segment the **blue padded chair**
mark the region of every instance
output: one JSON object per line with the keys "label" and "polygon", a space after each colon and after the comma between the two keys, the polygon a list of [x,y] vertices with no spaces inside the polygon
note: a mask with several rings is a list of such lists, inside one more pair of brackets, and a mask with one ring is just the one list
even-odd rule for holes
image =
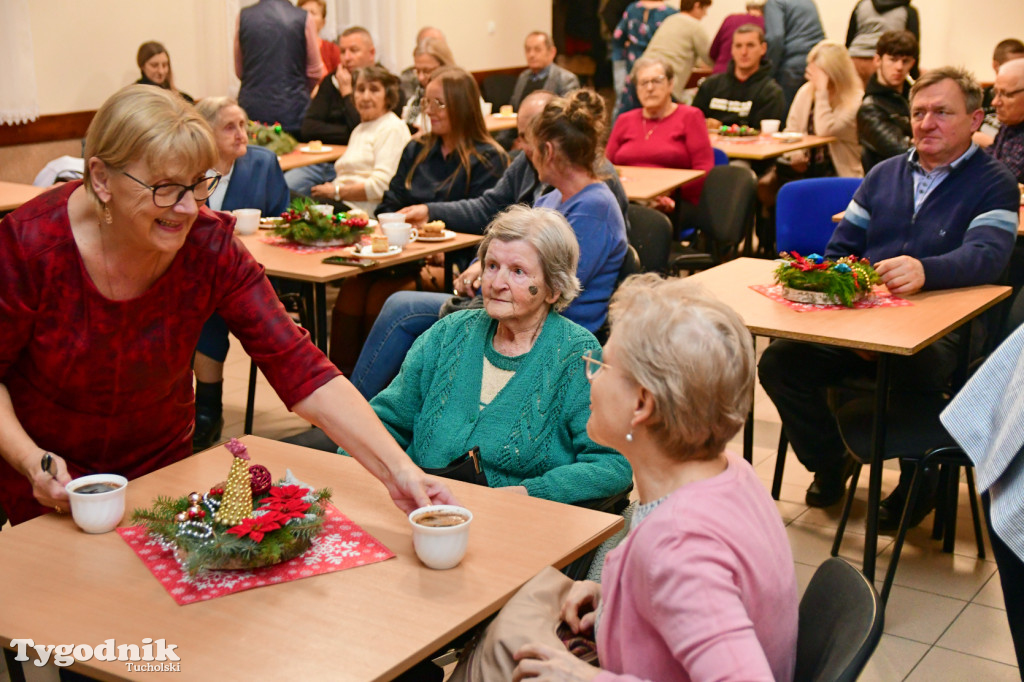
{"label": "blue padded chair", "polygon": [[714,160],[714,166],[724,165],[728,165],[729,161],[729,158],[725,152],[718,148],[713,148]]}
{"label": "blue padded chair", "polygon": [[778,193],[776,208],[776,242],[778,251],[795,251],[802,255],[817,253],[822,255],[835,227],[831,217],[845,210],[861,182],[861,178],[843,178],[829,177],[798,180],[785,184]]}

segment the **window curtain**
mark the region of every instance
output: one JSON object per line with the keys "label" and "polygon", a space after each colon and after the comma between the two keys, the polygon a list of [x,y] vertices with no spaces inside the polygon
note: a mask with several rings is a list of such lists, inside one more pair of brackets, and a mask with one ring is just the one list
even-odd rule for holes
{"label": "window curtain", "polygon": [[29,122],[38,118],[39,110],[28,0],[0,0],[0,67],[0,125],[11,125]]}

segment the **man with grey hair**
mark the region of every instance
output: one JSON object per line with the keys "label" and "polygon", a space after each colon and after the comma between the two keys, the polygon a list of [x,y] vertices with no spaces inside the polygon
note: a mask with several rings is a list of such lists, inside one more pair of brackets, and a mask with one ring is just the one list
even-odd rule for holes
{"label": "man with grey hair", "polygon": [[[996,282],[1007,265],[1017,232],[1019,192],[1010,172],[971,141],[982,120],[981,90],[972,76],[960,68],[945,67],[928,71],[915,84],[910,93],[914,149],[881,162],[866,175],[824,252],[830,258],[852,255],[870,259],[890,293],[907,296],[919,291],[963,287]],[[827,507],[841,500],[850,469],[844,445],[826,397],[827,389],[855,376],[875,376],[874,354],[782,340],[770,345],[759,363],[760,381],[780,412],[785,434],[801,462],[816,475],[805,497],[808,506]],[[961,335],[955,331],[910,357],[892,359],[892,399],[914,399],[915,394],[944,392],[956,368]],[[912,467],[905,467],[899,486],[881,505],[878,530],[895,531],[908,493]],[[934,505],[934,496],[925,495],[916,509],[910,511],[912,525],[919,523]]]}
{"label": "man with grey hair", "polygon": [[562,96],[581,86],[576,75],[554,63],[557,50],[550,36],[546,32],[534,31],[527,35],[524,45],[525,56],[528,68],[520,73],[514,87],[510,102],[516,112],[527,95],[534,91],[543,90]]}
{"label": "man with grey hair", "polygon": [[1016,178],[1018,183],[1024,183],[1024,59],[1014,59],[1004,63],[1000,68],[993,87],[992,103],[1001,126],[989,151],[997,159],[1007,165]]}

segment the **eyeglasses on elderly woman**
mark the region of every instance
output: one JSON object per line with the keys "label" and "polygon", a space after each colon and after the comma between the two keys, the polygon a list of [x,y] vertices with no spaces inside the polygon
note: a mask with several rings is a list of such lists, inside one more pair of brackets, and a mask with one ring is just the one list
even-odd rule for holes
{"label": "eyeglasses on elderly woman", "polygon": [[589,382],[602,368],[606,367],[610,369],[611,365],[601,362],[602,348],[585,350],[581,358],[585,364],[585,375]]}
{"label": "eyeglasses on elderly woman", "polygon": [[119,172],[151,191],[154,204],[160,208],[169,208],[179,203],[187,191],[192,191],[194,197],[197,202],[205,201],[212,195],[221,178],[220,174],[207,175],[191,185],[173,184],[167,184],[152,186],[124,171]]}

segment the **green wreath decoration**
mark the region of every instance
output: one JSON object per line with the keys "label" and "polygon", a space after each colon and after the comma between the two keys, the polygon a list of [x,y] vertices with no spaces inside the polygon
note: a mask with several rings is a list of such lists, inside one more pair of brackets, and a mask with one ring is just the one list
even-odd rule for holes
{"label": "green wreath decoration", "polygon": [[312,208],[319,203],[308,197],[298,197],[293,200],[288,210],[281,214],[281,223],[274,228],[275,234],[300,243],[340,241],[350,244],[358,242],[363,235],[373,231],[365,214],[352,214],[343,212],[336,214],[324,214]]}
{"label": "green wreath decoration", "polygon": [[269,125],[250,120],[247,124],[247,133],[251,143],[268,149],[278,155],[286,154],[294,150],[299,144],[297,140],[283,129],[279,123]]}
{"label": "green wreath decoration", "polygon": [[873,286],[881,282],[880,278],[867,259],[850,256],[834,260],[826,259],[817,254],[811,254],[805,258],[794,252],[781,252],[780,256],[782,260],[774,272],[776,282],[786,288],[800,291],[819,292],[831,297],[837,302],[847,307],[852,307],[854,303],[872,290]]}

